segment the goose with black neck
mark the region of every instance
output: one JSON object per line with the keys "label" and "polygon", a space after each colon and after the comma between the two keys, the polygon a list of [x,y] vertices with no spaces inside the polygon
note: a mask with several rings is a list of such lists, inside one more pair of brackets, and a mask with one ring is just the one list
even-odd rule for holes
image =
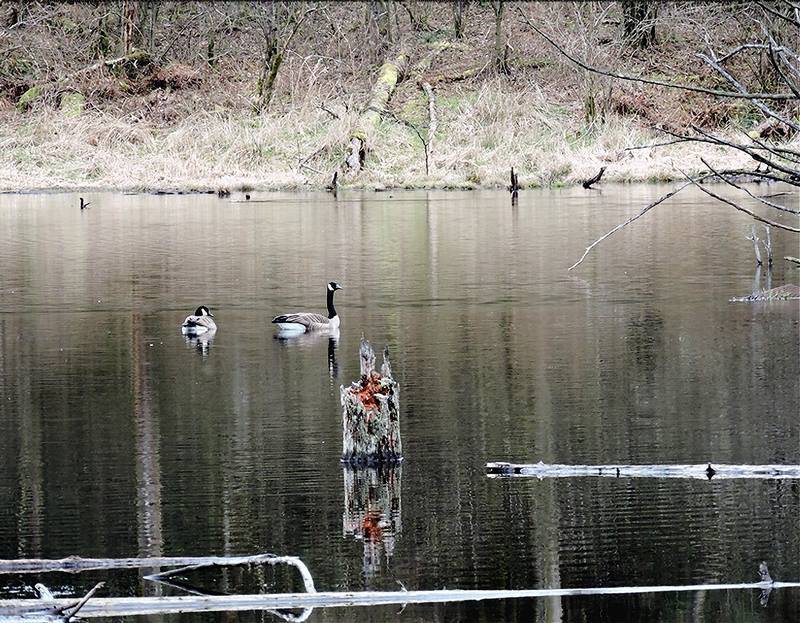
{"label": "goose with black neck", "polygon": [[323,331],[332,332],[338,330],[340,323],[340,319],[334,307],[334,293],[343,287],[334,281],[330,281],[326,286],[327,294],[327,305],[328,317],[316,313],[306,312],[298,312],[278,315],[272,319],[272,323],[277,324],[281,332],[302,333],[316,331]]}

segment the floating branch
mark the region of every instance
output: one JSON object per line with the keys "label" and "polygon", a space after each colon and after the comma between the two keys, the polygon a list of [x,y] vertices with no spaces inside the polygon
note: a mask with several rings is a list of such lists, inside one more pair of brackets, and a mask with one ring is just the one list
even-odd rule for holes
{"label": "floating branch", "polygon": [[402,447],[400,435],[399,408],[399,385],[392,377],[388,353],[388,349],[384,349],[381,373],[375,372],[375,354],[368,341],[362,336],[360,346],[360,364],[361,378],[346,388],[342,386],[340,390],[341,402],[343,409],[342,417],[343,433],[343,462],[358,465],[392,464],[402,460]]}
{"label": "floating branch", "polygon": [[800,465],[742,465],[720,464],[669,465],[663,464],[639,465],[618,464],[604,465],[584,465],[546,464],[541,462],[534,464],[518,464],[503,462],[491,462],[486,465],[488,475],[494,477],[525,477],[550,478],[595,476],[606,477],[669,478],[724,479],[800,479]]}
{"label": "floating branch", "polygon": [[164,572],[143,576],[146,580],[169,583],[170,578],[203,568],[219,566],[235,566],[257,564],[287,564],[298,569],[303,581],[305,590],[310,593],[316,592],[312,576],[305,564],[298,557],[286,556],[277,556],[270,553],[242,558],[233,558],[210,560],[184,566]]}

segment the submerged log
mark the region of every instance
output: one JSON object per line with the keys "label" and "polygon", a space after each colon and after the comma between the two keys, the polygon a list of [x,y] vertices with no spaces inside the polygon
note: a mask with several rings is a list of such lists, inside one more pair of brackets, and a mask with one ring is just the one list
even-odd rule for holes
{"label": "submerged log", "polygon": [[343,410],[343,450],[342,461],[355,465],[371,465],[396,463],[402,460],[402,448],[400,434],[399,386],[391,375],[391,368],[388,355],[388,349],[384,349],[381,373],[375,372],[375,354],[368,341],[362,337],[360,345],[361,378],[346,388],[341,386],[340,393]]}
{"label": "submerged log", "polygon": [[402,53],[393,61],[386,61],[380,70],[379,75],[373,87],[369,104],[360,117],[356,129],[351,133],[346,162],[349,169],[354,172],[359,172],[364,164],[368,147],[367,138],[368,132],[376,126],[395,88],[407,65],[408,59],[406,53]]}
{"label": "submerged log", "polygon": [[488,475],[496,477],[523,477],[554,478],[596,476],[603,477],[674,478],[721,479],[800,479],[800,465],[749,465],[713,464],[707,463],[690,465],[670,464],[631,465],[627,464],[591,465],[547,464],[541,462],[534,464],[516,464],[504,462],[491,462],[486,465]]}
{"label": "submerged log", "polygon": [[759,302],[778,301],[795,300],[800,299],[800,286],[793,284],[787,284],[769,289],[757,291],[748,296],[740,297],[734,297],[729,300],[732,302]]}

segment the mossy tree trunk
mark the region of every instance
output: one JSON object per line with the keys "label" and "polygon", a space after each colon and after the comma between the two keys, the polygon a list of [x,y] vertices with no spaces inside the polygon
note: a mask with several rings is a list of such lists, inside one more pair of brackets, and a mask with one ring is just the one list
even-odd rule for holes
{"label": "mossy tree trunk", "polygon": [[399,385],[392,377],[388,351],[384,349],[383,360],[380,373],[375,370],[375,354],[368,341],[362,337],[360,346],[361,378],[347,387],[341,386],[340,391],[342,408],[343,442],[342,462],[353,465],[384,465],[398,463],[402,460],[402,447],[400,434]]}
{"label": "mossy tree trunk", "polygon": [[368,147],[367,135],[377,125],[384,110],[408,64],[407,54],[401,52],[396,59],[384,63],[381,68],[377,79],[373,87],[369,103],[365,110],[360,117],[356,128],[351,134],[346,163],[347,167],[354,172],[360,171],[364,164]]}
{"label": "mossy tree trunk", "polygon": [[256,88],[256,111],[260,113],[267,109],[272,99],[278,74],[292,40],[307,16],[314,12],[316,8],[307,8],[304,2],[272,2],[254,4],[257,11],[256,18],[263,37],[262,51],[263,55],[263,60]]}

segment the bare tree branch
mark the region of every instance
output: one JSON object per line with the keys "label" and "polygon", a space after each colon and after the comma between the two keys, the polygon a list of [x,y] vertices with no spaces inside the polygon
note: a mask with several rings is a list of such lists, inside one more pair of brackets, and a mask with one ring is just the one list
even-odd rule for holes
{"label": "bare tree branch", "polygon": [[[758,100],[763,98],[759,96],[748,94],[747,89],[734,77],[715,60],[702,53],[697,53],[695,56],[703,60],[714,69],[736,88],[742,95],[747,95],[752,104],[754,105],[766,115],[779,121],[790,127],[796,131],[800,131],[800,126],[787,118],[774,111]],[[793,95],[791,99],[796,99]]]}
{"label": "bare tree branch", "polygon": [[699,184],[685,173],[678,169],[689,181],[689,183],[694,185],[706,194],[750,216],[754,219],[758,221],[774,227],[795,233],[800,233],[800,228],[791,227],[762,217],[730,200],[715,193],[704,186]]}
{"label": "bare tree branch", "polygon": [[795,86],[792,80],[787,77],[782,70],[775,56],[776,48],[773,46],[774,40],[770,35],[770,44],[768,48],[768,56],[773,67],[781,78],[795,95],[800,99],[800,91]]}
{"label": "bare tree branch", "polygon": [[569,60],[583,69],[595,73],[623,80],[649,84],[688,91],[708,94],[720,97],[739,99],[791,100],[796,99],[794,93],[756,93],[728,91],[701,87],[621,74],[590,66],[568,53],[549,36],[533,24],[519,7],[517,7],[520,15],[527,25],[551,44],[558,51]]}
{"label": "bare tree branch", "polygon": [[782,211],[794,214],[800,214],[800,210],[793,209],[770,202],[766,198],[757,196],[747,189],[737,184],[731,180],[723,173],[716,171],[705,159],[701,158],[701,162],[713,173],[720,179],[729,185],[739,190],[744,192],[754,199],[772,208]]}
{"label": "bare tree branch", "polygon": [[796,27],[800,27],[800,25],[797,20],[793,19],[792,17],[775,10],[762,2],[755,3],[764,11],[788,22],[790,24]]}
{"label": "bare tree branch", "polygon": [[[690,181],[667,193],[644,208],[638,213],[624,222],[616,226],[611,230],[590,244],[585,250],[580,259],[568,268],[568,272],[572,270],[582,263],[592,249],[598,244],[618,231],[641,217],[650,210],[666,200],[670,198],[687,187],[694,182]],[[703,179],[711,176],[713,174],[708,174],[699,179]]]}

